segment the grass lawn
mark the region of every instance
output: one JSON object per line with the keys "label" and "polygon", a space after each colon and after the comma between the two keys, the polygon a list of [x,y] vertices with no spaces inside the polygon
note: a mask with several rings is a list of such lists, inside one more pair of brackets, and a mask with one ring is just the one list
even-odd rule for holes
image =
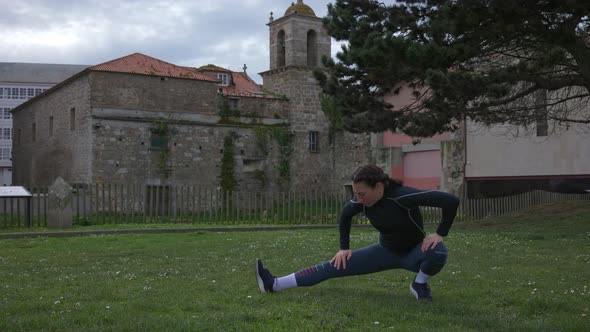
{"label": "grass lawn", "polygon": [[[590,331],[590,207],[588,202],[564,202],[475,223],[456,223],[445,241],[450,252],[449,262],[443,271],[431,281],[434,303],[418,303],[407,289],[414,274],[400,270],[388,271],[376,274],[329,280],[314,287],[293,289],[273,294],[259,294],[254,275],[254,259],[260,256],[275,275],[284,275],[331,258],[338,246],[338,229],[249,232],[198,232],[171,234],[132,234],[91,236],[67,238],[0,239],[0,331],[199,331],[204,330],[227,331],[356,331],[379,330],[408,331]],[[353,228],[351,242],[354,248],[374,243],[378,234],[370,228]]]}

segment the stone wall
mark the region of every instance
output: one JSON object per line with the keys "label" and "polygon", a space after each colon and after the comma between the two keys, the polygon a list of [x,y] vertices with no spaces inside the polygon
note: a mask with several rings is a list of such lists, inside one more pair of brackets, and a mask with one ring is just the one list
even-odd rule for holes
{"label": "stone wall", "polygon": [[[300,191],[313,189],[318,190],[331,188],[334,186],[333,177],[331,150],[328,138],[328,123],[321,109],[319,96],[320,88],[310,69],[302,67],[290,67],[286,69],[278,69],[264,76],[264,87],[270,90],[285,95],[289,100],[289,122],[292,139],[293,150],[290,163],[291,190]],[[318,132],[319,143],[318,152],[312,152],[309,148],[309,136],[310,131]]]}
{"label": "stone wall", "polygon": [[210,82],[187,79],[169,78],[154,76],[104,72],[91,72],[90,76],[92,99],[92,107],[108,107],[126,109],[185,112],[207,114],[217,114],[219,110],[216,97],[217,93],[217,86],[215,82]]}
{"label": "stone wall", "polygon": [[228,109],[230,106],[230,99],[237,99],[237,109],[230,109],[230,113],[234,114],[238,116],[257,118],[286,119],[288,118],[288,102],[286,98],[279,97],[275,98],[249,97],[240,97],[228,95],[229,96],[222,96],[227,104]]}
{"label": "stone wall", "polygon": [[334,152],[333,163],[334,180],[337,189],[345,185],[351,184],[352,173],[360,166],[367,163],[374,163],[376,159],[372,156],[372,152],[370,134],[355,134],[347,132],[340,132],[335,138],[333,145]]}
{"label": "stone wall", "polygon": [[[291,189],[296,191],[313,190],[336,190],[341,189],[343,184],[349,182],[350,174],[357,166],[371,161],[370,152],[371,148],[370,137],[367,133],[357,135],[343,132],[335,135],[333,143],[329,139],[330,125],[321,108],[320,98],[321,90],[310,69],[305,67],[287,67],[264,73],[264,85],[267,89],[286,95],[289,99],[289,122],[293,140],[293,152],[291,162]],[[309,131],[317,131],[319,135],[319,147],[318,152],[309,152]]]}
{"label": "stone wall", "polygon": [[151,146],[152,135],[161,120],[155,117],[137,117],[137,113],[132,110],[126,111],[119,110],[117,115],[95,120],[101,127],[94,130],[95,142],[94,183],[137,183],[153,185],[190,185],[219,188],[225,136],[229,135],[233,136],[235,166],[235,175],[238,182],[238,190],[246,191],[278,190],[278,147],[272,139],[267,140],[268,147],[263,152],[257,139],[256,130],[266,126],[230,126],[219,124],[207,124],[200,122],[165,120],[168,131],[168,153],[163,158],[163,149]]}
{"label": "stone wall", "polygon": [[[13,124],[15,135],[20,131],[20,140],[15,140],[13,150],[13,183],[17,185],[36,186],[49,186],[59,175],[71,184],[87,182],[91,179],[91,145],[90,88],[88,75],[84,75],[48,91],[44,94],[21,105],[14,114]],[[75,113],[75,127],[72,131],[70,124],[72,108]],[[50,117],[53,117],[53,134],[50,134]],[[32,124],[35,124],[35,141],[33,142]]]}

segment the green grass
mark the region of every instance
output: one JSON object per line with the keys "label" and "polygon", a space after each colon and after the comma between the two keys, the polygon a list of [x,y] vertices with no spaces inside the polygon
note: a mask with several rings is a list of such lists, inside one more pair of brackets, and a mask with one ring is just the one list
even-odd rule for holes
{"label": "green grass", "polygon": [[[393,330],[399,331],[588,331],[590,325],[590,205],[586,202],[565,202],[476,223],[457,223],[445,241],[450,251],[449,262],[443,271],[431,281],[434,303],[417,303],[409,293],[408,286],[413,274],[402,270],[330,280],[313,287],[293,289],[273,294],[258,293],[253,270],[254,259],[260,256],[275,275],[283,275],[331,258],[338,246],[338,229],[255,232],[197,232],[174,234],[137,234],[60,238],[43,238],[0,240],[0,331],[202,331],[341,331]],[[377,232],[367,228],[354,228],[351,243],[355,248],[376,242]]]}

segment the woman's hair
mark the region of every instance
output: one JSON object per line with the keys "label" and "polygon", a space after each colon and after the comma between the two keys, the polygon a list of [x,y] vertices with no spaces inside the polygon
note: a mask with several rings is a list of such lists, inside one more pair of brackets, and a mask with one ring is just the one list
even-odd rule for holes
{"label": "woman's hair", "polygon": [[377,183],[383,183],[386,188],[390,185],[398,186],[402,185],[401,181],[392,179],[379,167],[373,164],[367,164],[357,168],[353,174],[352,179],[353,183],[364,182],[368,186],[374,189]]}

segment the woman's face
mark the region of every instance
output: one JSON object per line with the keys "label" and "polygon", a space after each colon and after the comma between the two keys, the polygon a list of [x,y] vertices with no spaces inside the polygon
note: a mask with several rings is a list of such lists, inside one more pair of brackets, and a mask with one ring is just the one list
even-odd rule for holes
{"label": "woman's face", "polygon": [[372,188],[363,182],[352,183],[352,190],[357,202],[367,207],[371,207],[378,201],[382,198],[384,186],[380,182],[376,184],[375,188]]}

